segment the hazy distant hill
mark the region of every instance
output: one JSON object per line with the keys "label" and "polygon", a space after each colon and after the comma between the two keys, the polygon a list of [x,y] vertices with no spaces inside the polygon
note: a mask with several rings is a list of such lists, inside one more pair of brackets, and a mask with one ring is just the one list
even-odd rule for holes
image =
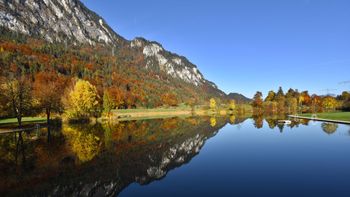
{"label": "hazy distant hill", "polygon": [[252,99],[248,98],[241,94],[237,93],[231,93],[226,96],[230,99],[234,99],[236,102],[241,103],[248,103],[252,101]]}

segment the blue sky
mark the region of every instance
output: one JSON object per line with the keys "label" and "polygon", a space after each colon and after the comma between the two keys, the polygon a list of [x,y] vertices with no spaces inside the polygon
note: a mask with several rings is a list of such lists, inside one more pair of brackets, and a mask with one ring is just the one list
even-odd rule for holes
{"label": "blue sky", "polygon": [[257,90],[264,92],[264,97],[270,89],[277,90],[280,85],[286,90],[290,87],[302,90],[308,90],[312,93],[325,94],[324,89],[335,89],[331,93],[339,93],[344,89],[350,90],[350,84],[340,84],[339,82],[350,80],[350,1],[346,0],[215,0],[146,0],[126,0],[122,1],[100,0],[81,0],[85,5],[103,17],[116,32],[127,39],[132,39],[139,36],[159,42],[168,50],[175,52],[186,57],[197,66],[207,79],[213,81],[225,92],[240,92],[251,98]]}

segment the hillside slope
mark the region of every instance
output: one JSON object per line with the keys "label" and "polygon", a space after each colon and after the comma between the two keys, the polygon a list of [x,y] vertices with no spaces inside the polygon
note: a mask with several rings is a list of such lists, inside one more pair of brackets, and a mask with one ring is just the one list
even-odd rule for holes
{"label": "hillside slope", "polygon": [[[24,60],[32,58],[37,61],[36,67],[48,69],[53,69],[57,72],[72,77],[84,78],[99,86],[93,76],[97,74],[102,75],[103,80],[110,81],[102,85],[104,89],[118,88],[122,91],[130,91],[130,86],[135,86],[139,81],[142,91],[138,93],[134,92],[134,96],[144,94],[148,101],[142,101],[143,105],[152,100],[161,100],[161,94],[155,92],[169,93],[174,94],[179,102],[185,102],[189,100],[202,101],[211,97],[222,98],[226,96],[215,84],[205,79],[197,67],[184,57],[165,50],[159,43],[149,41],[143,38],[139,38],[129,41],[116,33],[109,27],[105,20],[87,8],[78,0],[26,0],[16,1],[0,0],[0,23],[2,34],[1,42],[5,51],[12,54],[9,44],[16,48],[26,47],[32,50],[29,57],[20,49],[16,49],[16,58],[21,60],[23,65],[29,63]],[[5,71],[14,60],[13,57],[2,61]],[[41,57],[46,55],[52,58],[47,62],[43,62]],[[59,51],[45,50],[42,48],[54,48]],[[119,77],[119,82],[114,78],[112,83],[113,74]],[[76,66],[77,61],[73,61],[74,57],[80,63]],[[162,84],[164,88],[154,84]],[[92,70],[86,66],[93,66]],[[152,90],[157,87],[157,92]],[[58,61],[61,65],[55,65]],[[31,71],[36,70],[30,67]],[[46,66],[37,66],[42,64]]]}

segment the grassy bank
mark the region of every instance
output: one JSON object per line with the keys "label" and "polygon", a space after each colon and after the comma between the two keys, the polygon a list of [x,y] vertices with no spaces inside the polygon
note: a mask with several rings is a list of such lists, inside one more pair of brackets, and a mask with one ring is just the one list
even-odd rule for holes
{"label": "grassy bank", "polygon": [[[23,117],[22,120],[22,126],[25,127],[33,127],[33,125],[38,124],[46,124],[46,118],[40,117]],[[0,119],[0,132],[5,129],[14,129],[18,127],[18,123],[16,118],[9,118],[5,119]]]}
{"label": "grassy bank", "polygon": [[[46,122],[46,118],[40,117],[23,117],[22,119],[22,123],[25,124],[41,123]],[[17,119],[15,118],[9,118],[7,119],[0,119],[0,125],[13,124],[17,124]]]}
{"label": "grassy bank", "polygon": [[112,113],[112,118],[114,119],[116,118],[120,120],[127,120],[144,119],[165,118],[169,117],[182,116],[191,116],[193,111],[190,107],[181,107],[177,108],[164,108],[144,109],[123,109],[113,110]]}
{"label": "grassy bank", "polygon": [[[317,113],[317,118],[333,120],[350,121],[350,112],[331,112],[327,113]],[[312,117],[312,114],[302,114],[302,116],[308,117]]]}
{"label": "grassy bank", "polygon": [[112,119],[124,120],[147,119],[159,118],[178,117],[183,117],[195,115],[198,116],[202,116],[223,115],[227,115],[230,113],[228,109],[222,106],[218,106],[217,110],[212,110],[207,106],[196,106],[192,108],[193,107],[187,106],[177,106],[179,107],[158,108],[148,109],[144,108],[134,109],[124,109],[112,110]]}

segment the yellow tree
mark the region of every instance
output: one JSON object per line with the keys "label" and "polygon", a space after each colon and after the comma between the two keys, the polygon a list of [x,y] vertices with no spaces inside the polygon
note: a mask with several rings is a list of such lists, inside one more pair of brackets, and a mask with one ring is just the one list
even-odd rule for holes
{"label": "yellow tree", "polygon": [[210,108],[213,110],[215,110],[216,106],[216,102],[214,98],[211,98],[210,101]]}
{"label": "yellow tree", "polygon": [[8,108],[10,108],[17,119],[18,123],[18,126],[21,127],[22,125],[22,118],[25,114],[30,113],[32,104],[31,85],[25,77],[26,76],[22,76],[17,79],[8,79],[5,83],[1,84],[0,88],[1,92],[3,98],[0,100],[4,100],[5,105],[8,105]]}
{"label": "yellow tree", "polygon": [[213,127],[215,127],[217,123],[216,118],[215,117],[211,117],[210,120],[210,125]]}
{"label": "yellow tree", "polygon": [[65,104],[66,108],[66,113],[69,119],[70,118],[74,118],[72,119],[79,118],[86,118],[90,117],[97,108],[99,103],[98,100],[98,94],[95,86],[94,86],[87,81],[79,79],[76,83],[74,87],[69,93],[68,98]]}
{"label": "yellow tree", "polygon": [[334,110],[336,108],[337,104],[337,102],[335,98],[330,96],[326,96],[328,97],[323,98],[322,104],[323,108],[325,108],[327,110]]}

